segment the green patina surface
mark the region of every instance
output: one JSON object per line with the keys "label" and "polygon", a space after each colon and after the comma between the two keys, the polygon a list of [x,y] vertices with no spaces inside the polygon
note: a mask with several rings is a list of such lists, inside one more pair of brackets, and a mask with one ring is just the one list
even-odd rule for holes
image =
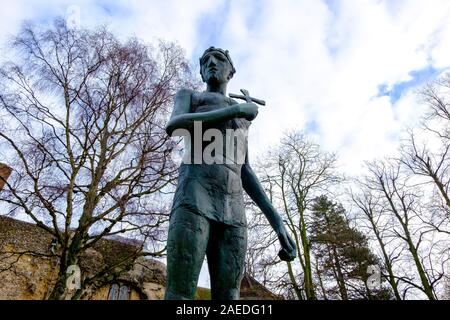
{"label": "green patina surface", "polygon": [[[264,102],[250,97],[247,90],[242,90],[246,103],[240,104],[226,96],[227,84],[236,71],[228,51],[212,47],[207,49],[200,59],[200,73],[207,86],[205,93],[184,89],[180,90],[176,96],[172,115],[166,127],[167,133],[171,135],[178,130],[183,130],[192,138],[186,139],[188,154],[183,158],[191,161],[181,164],[177,189],[174,198],[170,221],[167,249],[168,276],[167,281],[166,299],[194,299],[200,270],[206,254],[211,277],[211,298],[223,300],[239,299],[240,284],[244,273],[244,266],[247,243],[247,235],[243,196],[244,189],[265,215],[277,234],[281,244],[280,258],[284,260],[294,260],[296,253],[295,244],[288,234],[279,215],[270,202],[248,162],[246,133],[243,145],[233,145],[233,154],[239,154],[234,160],[245,159],[241,162],[236,161],[229,163],[224,159],[219,163],[208,163],[202,158],[208,145],[202,144],[200,149],[195,147],[196,137],[196,123],[201,122],[203,130],[213,129],[220,134],[214,139],[224,139],[226,130],[241,130],[247,132],[251,122],[258,115],[258,107],[252,101],[259,103]],[[227,145],[225,139],[223,145]]]}

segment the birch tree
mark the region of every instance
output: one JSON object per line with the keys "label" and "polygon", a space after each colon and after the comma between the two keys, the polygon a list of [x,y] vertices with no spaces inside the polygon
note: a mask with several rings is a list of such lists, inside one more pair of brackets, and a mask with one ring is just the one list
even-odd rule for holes
{"label": "birch tree", "polygon": [[104,238],[119,234],[134,237],[147,245],[112,270],[106,270],[89,278],[83,277],[81,287],[72,297],[79,298],[87,285],[107,279],[109,274],[120,269],[141,254],[160,255],[164,252],[164,225],[168,218],[167,204],[160,196],[169,189],[176,176],[176,167],[169,156],[174,144],[164,132],[166,116],[174,94],[180,87],[191,87],[196,83],[182,51],[177,45],[161,42],[153,47],[133,38],[121,43],[105,28],[94,30],[70,29],[64,20],[56,20],[53,26],[44,30],[32,25],[25,24],[20,33],[12,40],[10,49],[15,53],[14,59],[4,64],[0,70],[0,105],[4,130],[0,131],[0,138],[4,159],[14,170],[5,184],[0,200],[8,205],[8,213],[24,215],[51,235],[58,247],[59,270],[56,283],[49,296],[50,299],[62,299],[67,297],[66,283],[68,267],[77,264],[81,254]]}

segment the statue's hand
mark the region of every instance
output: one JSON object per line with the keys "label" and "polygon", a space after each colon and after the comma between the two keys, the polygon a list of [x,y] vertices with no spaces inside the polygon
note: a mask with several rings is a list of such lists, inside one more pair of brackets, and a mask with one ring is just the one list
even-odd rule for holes
{"label": "statue's hand", "polygon": [[278,256],[279,256],[281,260],[288,261],[292,261],[295,259],[296,255],[296,247],[295,243],[291,237],[288,234],[285,228],[281,227],[277,234],[281,244],[282,249],[279,251]]}
{"label": "statue's hand", "polygon": [[256,117],[258,113],[258,107],[256,104],[252,103],[242,103],[237,105],[237,117],[240,118],[244,118],[249,121],[251,121],[256,118]]}

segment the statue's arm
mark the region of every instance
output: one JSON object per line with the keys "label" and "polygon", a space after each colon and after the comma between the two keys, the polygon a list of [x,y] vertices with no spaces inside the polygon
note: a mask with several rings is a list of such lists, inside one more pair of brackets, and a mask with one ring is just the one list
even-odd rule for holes
{"label": "statue's arm", "polygon": [[261,185],[253,170],[247,163],[242,166],[241,176],[244,190],[256,204],[261,210],[267,218],[272,227],[275,231],[279,230],[283,226],[283,222],[281,218],[272,204],[268,198]]}
{"label": "statue's arm", "polygon": [[191,107],[191,99],[193,90],[183,89],[176,94],[173,112],[169,121],[166,126],[166,131],[170,136],[175,129],[190,129],[193,125],[194,121],[200,121],[210,123],[220,122],[242,116],[244,116],[241,104],[237,104],[226,108],[217,109],[219,110],[194,113],[190,113]]}
{"label": "statue's arm", "polygon": [[250,166],[247,161],[242,167],[241,176],[244,189],[251,198],[261,210],[266,217],[279,238],[282,248],[279,255],[282,260],[292,261],[296,256],[296,247],[294,242],[287,232],[284,226],[283,221],[267,196],[256,175]]}

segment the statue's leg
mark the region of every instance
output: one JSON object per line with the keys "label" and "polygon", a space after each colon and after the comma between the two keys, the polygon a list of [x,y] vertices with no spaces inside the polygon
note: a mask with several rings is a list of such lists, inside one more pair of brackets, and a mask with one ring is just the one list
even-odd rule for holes
{"label": "statue's leg", "polygon": [[240,284],[244,274],[244,268],[247,243],[247,229],[244,227],[236,227],[220,225],[216,225],[211,226],[211,238],[207,250],[208,265],[211,279],[211,295],[213,300],[238,300],[240,296]]}
{"label": "statue's leg", "polygon": [[199,275],[204,258],[209,236],[209,222],[206,218],[179,207],[172,213],[170,221],[167,246],[167,284],[166,288],[165,299],[170,300],[177,300],[194,299]]}

